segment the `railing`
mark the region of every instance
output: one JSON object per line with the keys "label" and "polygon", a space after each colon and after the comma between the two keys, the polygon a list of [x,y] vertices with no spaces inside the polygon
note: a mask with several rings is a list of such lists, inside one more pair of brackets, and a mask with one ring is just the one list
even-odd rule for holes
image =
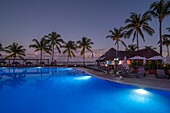
{"label": "railing", "polygon": [[[42,60],[38,59],[0,59],[0,66],[30,66],[28,65],[33,66],[38,66],[38,65],[42,64],[42,61],[44,65],[49,65],[49,59],[40,59]],[[41,63],[40,62],[41,60]]]}

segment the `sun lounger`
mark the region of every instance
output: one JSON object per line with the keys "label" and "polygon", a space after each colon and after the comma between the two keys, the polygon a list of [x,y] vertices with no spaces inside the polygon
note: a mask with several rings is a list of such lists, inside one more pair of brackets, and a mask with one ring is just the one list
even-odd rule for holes
{"label": "sun lounger", "polygon": [[139,69],[138,67],[138,73],[136,73],[136,77],[138,78],[145,77],[145,71],[144,67],[140,67]]}
{"label": "sun lounger", "polygon": [[108,67],[106,67],[100,66],[98,69],[103,72],[110,73],[111,69]]}
{"label": "sun lounger", "polygon": [[155,77],[158,78],[166,78],[168,76],[164,73],[166,72],[162,69],[158,69],[157,68]]}

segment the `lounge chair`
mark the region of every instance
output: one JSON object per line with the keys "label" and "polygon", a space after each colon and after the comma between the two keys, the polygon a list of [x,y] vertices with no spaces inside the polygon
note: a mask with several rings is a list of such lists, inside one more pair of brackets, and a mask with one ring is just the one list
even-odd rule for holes
{"label": "lounge chair", "polygon": [[140,67],[139,69],[138,67],[138,73],[136,73],[136,77],[138,78],[145,77],[145,71],[144,67]]}
{"label": "lounge chair", "polygon": [[103,72],[110,73],[111,70],[110,67],[108,67],[100,66],[98,69]]}
{"label": "lounge chair", "polygon": [[166,78],[168,76],[164,73],[166,72],[162,69],[158,69],[157,68],[155,77],[158,78]]}
{"label": "lounge chair", "polygon": [[130,68],[127,70],[124,68],[122,68],[120,74],[120,76],[133,78],[137,76],[135,75],[138,73],[133,73],[134,69],[135,68]]}

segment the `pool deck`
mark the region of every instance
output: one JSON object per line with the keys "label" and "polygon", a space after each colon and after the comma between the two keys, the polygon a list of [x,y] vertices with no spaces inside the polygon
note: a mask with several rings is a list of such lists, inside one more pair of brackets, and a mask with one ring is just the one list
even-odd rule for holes
{"label": "pool deck", "polygon": [[77,67],[76,69],[84,70],[85,71],[94,77],[109,81],[115,82],[117,83],[131,85],[140,87],[145,88],[155,89],[159,90],[170,91],[170,79],[167,79],[157,78],[153,75],[146,75],[146,77],[140,78],[133,78],[123,77],[121,80],[119,77],[115,76],[112,74],[107,74],[103,72],[96,71],[91,69],[89,69],[82,67]]}

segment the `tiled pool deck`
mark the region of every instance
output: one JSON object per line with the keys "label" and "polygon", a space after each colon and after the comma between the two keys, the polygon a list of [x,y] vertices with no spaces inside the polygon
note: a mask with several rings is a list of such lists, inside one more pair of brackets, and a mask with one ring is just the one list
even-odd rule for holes
{"label": "tiled pool deck", "polygon": [[87,72],[91,75],[97,78],[98,78],[114,82],[124,84],[136,86],[144,88],[148,88],[161,90],[170,91],[170,79],[155,78],[155,76],[153,75],[146,75],[146,77],[140,78],[133,78],[123,77],[121,80],[119,77],[115,76],[112,74],[107,74],[103,72],[96,71],[94,70],[81,67],[76,68],[78,69],[85,70]]}

